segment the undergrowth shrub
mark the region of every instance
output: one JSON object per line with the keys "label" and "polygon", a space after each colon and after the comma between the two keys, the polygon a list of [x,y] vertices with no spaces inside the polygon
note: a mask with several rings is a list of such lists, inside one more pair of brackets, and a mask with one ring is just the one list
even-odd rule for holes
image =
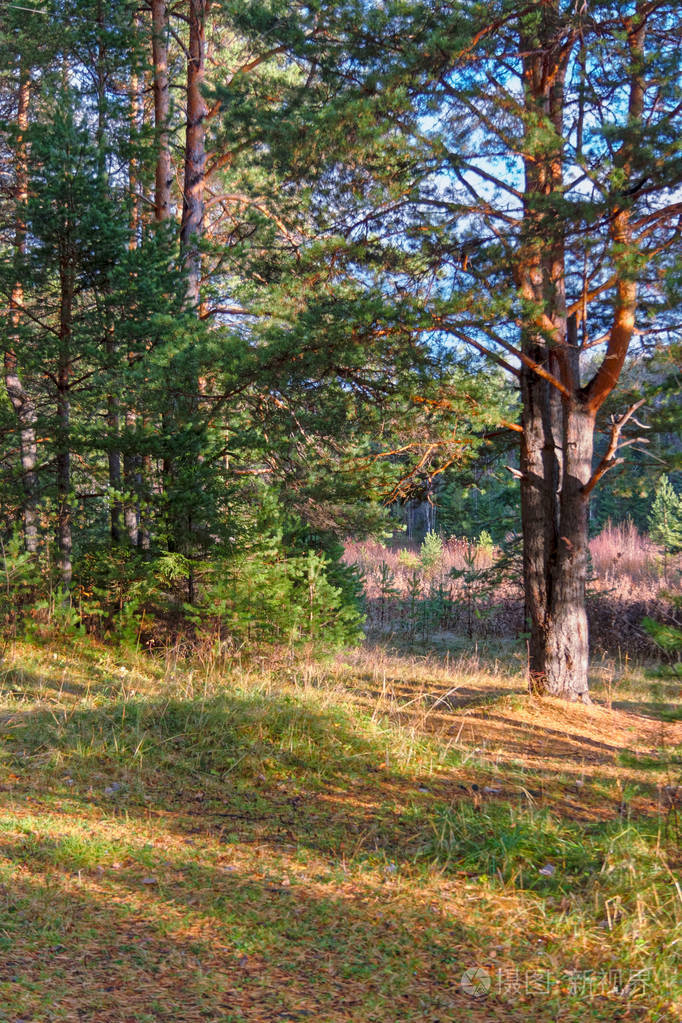
{"label": "undergrowth shrub", "polygon": [[35,562],[24,549],[21,534],[15,530],[5,542],[0,541],[0,629],[5,640],[15,635],[25,609],[33,600],[37,577]]}
{"label": "undergrowth shrub", "polygon": [[658,621],[649,617],[645,617],[642,622],[642,626],[662,653],[667,663],[669,673],[682,680],[682,624],[679,616],[682,609],[682,597],[675,595],[669,595],[673,609],[670,618],[667,622]]}
{"label": "undergrowth shrub", "polygon": [[0,549],[0,622],[5,636],[23,631],[37,638],[82,632],[120,643],[129,648],[155,648],[181,639],[189,652],[196,643],[209,637],[232,651],[246,644],[292,646],[307,644],[331,649],[360,640],[364,618],[362,572],[343,561],[343,548],[332,535],[311,530],[300,519],[282,512],[275,501],[264,500],[240,531],[239,541],[216,537],[214,550],[196,558],[177,551],[142,551],[124,544],[112,548],[94,545],[77,552],[72,591],[65,598],[56,585],[55,567],[50,559],[32,558],[24,553],[19,535],[9,538]]}

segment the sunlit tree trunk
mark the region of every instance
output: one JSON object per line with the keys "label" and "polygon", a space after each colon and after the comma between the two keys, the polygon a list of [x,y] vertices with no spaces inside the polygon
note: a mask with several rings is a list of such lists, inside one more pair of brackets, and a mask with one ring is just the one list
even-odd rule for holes
{"label": "sunlit tree trunk", "polygon": [[158,224],[170,218],[171,204],[172,165],[169,134],[170,96],[168,70],[168,49],[167,45],[168,25],[168,15],[165,0],[152,0],[152,50],[153,72],[154,116],[156,137],[155,190],[155,219]]}

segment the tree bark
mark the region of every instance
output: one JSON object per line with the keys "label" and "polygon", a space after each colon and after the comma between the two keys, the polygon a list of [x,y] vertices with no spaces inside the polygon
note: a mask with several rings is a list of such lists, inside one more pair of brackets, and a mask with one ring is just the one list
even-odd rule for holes
{"label": "tree bark", "polygon": [[560,525],[556,548],[552,553],[549,576],[550,590],[546,619],[545,656],[545,679],[548,694],[589,703],[588,669],[589,659],[588,628],[585,604],[585,592],[588,563],[588,498],[585,489],[591,477],[594,427],[594,416],[581,402],[572,400],[564,403],[563,434],[565,464],[560,499]]}
{"label": "tree bark", "polygon": [[157,155],[155,169],[155,221],[160,224],[170,218],[171,211],[171,196],[172,170],[169,131],[170,101],[167,42],[168,24],[167,6],[164,0],[152,0],[152,49],[153,71],[154,117],[157,142]]}
{"label": "tree bark", "polygon": [[187,296],[190,303],[198,309],[200,303],[201,257],[200,247],[204,224],[204,193],[206,173],[205,126],[207,107],[202,92],[205,76],[205,20],[209,5],[207,0],[189,0],[189,55],[187,67],[187,125],[186,130],[182,220],[181,224],[180,239],[187,276]]}
{"label": "tree bark", "polygon": [[[120,431],[120,399],[118,393],[111,391],[106,395],[106,404],[108,481],[110,497],[110,536],[114,544],[120,543],[122,534],[121,525],[123,507],[120,495],[122,479],[121,472]],[[96,69],[97,109],[97,127],[96,138],[98,150],[98,174],[103,181],[107,172],[106,164],[105,141],[107,118],[107,76],[105,35],[106,31],[104,4],[100,1],[97,6],[98,45]],[[117,367],[118,352],[113,337],[113,325],[107,322],[103,342],[108,371],[111,376]]]}
{"label": "tree bark", "polygon": [[[205,143],[207,106],[202,92],[206,69],[206,16],[210,7],[210,0],[189,0],[189,34],[187,70],[185,156],[183,186],[183,203],[180,233],[180,243],[187,284],[186,293],[188,304],[199,317],[201,305],[201,246],[204,230],[204,195],[206,180],[206,156]],[[195,529],[190,508],[184,501],[182,509],[174,524],[178,549],[187,549],[191,555],[190,538]],[[196,414],[199,383],[197,370],[190,365],[184,385],[189,395],[189,400],[184,402],[183,417],[186,423]],[[187,587],[187,598],[190,604],[195,601],[194,571],[190,568]],[[166,464],[169,479],[173,480],[174,470],[173,462],[169,459]]]}
{"label": "tree bark", "polygon": [[[138,413],[131,403],[132,395],[130,395],[125,413],[125,426],[126,444],[123,456],[123,475],[126,493],[123,508],[124,527],[130,546],[137,547],[140,542],[140,530],[139,491],[141,480],[141,457],[130,447],[137,426]],[[142,82],[137,72],[132,72],[130,83],[130,123],[131,139],[133,143],[129,165],[129,187],[131,199],[129,248],[132,252],[139,247],[141,235],[141,198],[139,192],[141,185],[139,174],[139,161],[135,153],[135,147],[143,116],[143,103]],[[129,368],[134,364],[135,356],[133,352],[129,352],[127,358]],[[139,24],[136,18],[136,29]]]}
{"label": "tree bark", "polygon": [[[561,219],[553,214],[553,205],[563,191],[564,82],[569,50],[556,35],[558,5],[552,4],[540,36],[543,46],[521,37],[528,133],[525,163],[524,224],[526,240],[521,249],[517,273],[521,295],[531,313],[522,333],[522,350],[531,362],[522,366],[521,500],[525,599],[529,632],[528,655],[529,685],[532,692],[588,701],[588,645],[585,593],[588,543],[587,496],[582,489],[590,480],[594,421],[579,395],[578,347],[570,333],[566,310],[566,255]],[[536,139],[537,124],[542,122],[545,136],[540,144]]]}
{"label": "tree bark", "polygon": [[[121,540],[121,524],[122,504],[120,496],[122,479],[121,474],[121,454],[119,449],[120,431],[120,402],[117,394],[111,393],[107,397],[107,423],[109,443],[110,447],[107,453],[108,466],[109,486],[111,497],[110,520],[110,533],[112,542],[117,545]],[[112,342],[106,340],[105,344],[110,368],[115,359],[115,351]]]}
{"label": "tree bark", "polygon": [[[4,354],[4,370],[6,390],[16,416],[19,429],[20,457],[22,472],[24,541],[27,552],[31,554],[36,553],[38,546],[37,502],[38,494],[36,422],[37,418],[35,404],[26,390],[19,374],[17,351],[23,301],[23,287],[18,274],[11,293],[10,302],[10,318],[11,332]],[[22,68],[20,72],[17,118],[18,135],[15,162],[16,185],[15,190],[16,208],[14,238],[15,253],[20,260],[26,250],[26,229],[21,210],[28,196],[28,157],[26,141],[30,98],[30,74]]]}

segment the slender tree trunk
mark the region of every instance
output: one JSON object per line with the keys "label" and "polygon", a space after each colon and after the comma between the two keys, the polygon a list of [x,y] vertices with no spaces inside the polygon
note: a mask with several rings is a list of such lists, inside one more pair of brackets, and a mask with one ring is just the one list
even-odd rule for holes
{"label": "slender tree trunk", "polygon": [[169,131],[170,101],[168,70],[167,36],[168,32],[168,15],[165,0],[152,0],[152,39],[154,118],[157,138],[157,154],[155,172],[155,219],[158,224],[169,219],[171,211],[171,196],[172,170]]}
{"label": "slender tree trunk", "polygon": [[[106,402],[108,481],[111,498],[110,513],[110,536],[114,544],[120,543],[122,534],[121,523],[123,508],[120,496],[122,483],[120,441],[120,396],[113,390],[107,394]],[[98,119],[96,137],[98,149],[98,174],[103,181],[107,173],[105,148],[104,147],[107,117],[107,76],[105,30],[105,14],[102,0],[97,4],[98,48],[96,69],[97,81],[97,113]],[[113,337],[113,327],[108,322],[105,327],[104,347],[108,371],[111,377],[117,368],[118,352]]]}
{"label": "slender tree trunk", "polygon": [[[16,416],[19,429],[20,457],[22,470],[24,535],[26,550],[34,554],[38,548],[37,499],[38,498],[36,416],[35,404],[27,392],[19,375],[17,352],[24,289],[18,275],[10,297],[10,315],[11,333],[4,354],[4,370],[6,390]],[[21,211],[28,195],[28,156],[25,138],[28,127],[28,117],[30,97],[30,74],[21,68],[18,96],[18,111],[17,116],[18,136],[15,163],[16,185],[15,195],[17,206],[15,225],[14,247],[17,257],[21,258],[26,252],[26,230]]]}
{"label": "slender tree trunk", "polygon": [[[171,200],[172,168],[169,129],[170,101],[167,40],[168,34],[168,10],[165,0],[152,0],[152,40],[154,119],[156,138],[155,193],[155,223],[165,224],[171,216]],[[167,495],[173,489],[174,465],[171,454],[165,453],[162,462],[162,472],[163,488]],[[172,398],[162,417],[162,428],[165,439],[173,435],[175,417],[175,411]],[[150,550],[149,530],[143,526],[141,541],[144,550]],[[172,550],[173,541],[171,536],[170,545]]]}
{"label": "slender tree trunk", "polygon": [[[165,224],[171,218],[171,188],[173,178],[169,130],[170,110],[170,96],[168,66],[168,12],[165,0],[151,0],[152,24],[152,48],[154,115],[154,125],[156,137],[155,189],[154,198],[154,219],[156,224]],[[142,511],[140,517],[140,545],[148,557],[151,547],[151,533],[147,518]],[[162,471],[163,485],[167,491],[173,472],[172,460],[168,456],[163,459]],[[144,455],[142,461],[142,472],[151,485],[152,464],[150,455]],[[167,410],[163,416],[163,431],[166,436],[170,428],[170,414]]]}
{"label": "slender tree trunk", "polygon": [[68,255],[64,255],[60,268],[60,300],[59,355],[57,373],[57,429],[56,433],[57,533],[60,579],[65,596],[70,591],[72,579],[72,514],[70,488],[70,391],[72,364],[71,343],[74,288],[74,278]]}
{"label": "slender tree trunk", "polygon": [[[126,493],[126,499],[124,507],[124,520],[126,535],[131,546],[136,547],[140,545],[140,516],[139,505],[135,497],[141,485],[140,459],[138,455],[127,452],[124,456],[124,474]],[[125,423],[126,435],[128,445],[135,433],[137,425],[137,413],[129,407],[125,414]]]}
{"label": "slender tree trunk", "polygon": [[187,295],[191,304],[198,309],[200,302],[201,260],[200,246],[204,224],[204,194],[206,170],[205,134],[206,103],[202,93],[205,76],[205,22],[208,5],[207,0],[189,0],[189,56],[187,68],[187,116],[182,217],[180,239],[187,276]]}
{"label": "slender tree trunk", "polygon": [[[189,38],[187,71],[185,156],[183,186],[183,203],[180,238],[183,263],[186,273],[188,303],[199,316],[201,304],[201,246],[204,230],[204,194],[206,178],[206,158],[205,141],[207,106],[202,92],[206,69],[206,46],[205,42],[206,16],[210,6],[209,0],[189,0]],[[197,368],[190,366],[184,385],[189,394],[183,417],[187,424],[196,413],[199,384]],[[177,531],[185,534],[185,540],[180,543],[191,556],[192,550],[191,536],[195,529],[191,509],[184,499],[181,506],[182,525],[176,519],[176,526],[183,526]],[[193,604],[195,597],[195,580],[190,567],[187,589],[187,600]]]}
{"label": "slender tree trunk", "polygon": [[[126,445],[123,460],[123,470],[126,495],[123,509],[125,530],[130,544],[135,548],[140,544],[139,525],[140,517],[138,496],[140,485],[140,456],[130,448],[137,424],[137,410],[130,404],[132,396],[128,400],[125,416]],[[140,243],[141,221],[141,200],[139,192],[141,185],[139,178],[139,160],[132,154],[129,164],[129,186],[131,198],[130,229],[129,247],[131,251],[136,249]],[[133,153],[143,114],[142,84],[139,76],[136,72],[131,75],[130,88],[131,107],[130,112],[131,139],[133,143]],[[134,353],[128,352],[128,367],[132,366],[135,358]]]}
{"label": "slender tree trunk", "polygon": [[[121,472],[121,453],[119,448],[120,432],[120,401],[117,394],[111,392],[107,397],[107,421],[109,448],[107,455],[108,463],[109,488],[111,496],[110,521],[110,534],[113,543],[118,544],[121,540],[121,516],[123,508],[120,496],[122,479]],[[105,344],[110,370],[116,365],[116,351],[112,342],[108,339]]]}

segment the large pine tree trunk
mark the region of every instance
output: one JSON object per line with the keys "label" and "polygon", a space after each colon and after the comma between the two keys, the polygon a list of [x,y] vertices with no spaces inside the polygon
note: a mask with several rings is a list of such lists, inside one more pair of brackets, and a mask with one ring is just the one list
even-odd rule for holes
{"label": "large pine tree trunk", "polygon": [[[628,259],[632,240],[628,202],[613,211],[610,226],[615,272],[615,308],[603,361],[588,383],[581,387],[576,321],[567,317],[565,239],[559,214],[563,195],[564,83],[569,51],[555,33],[561,14],[557,0],[544,4],[538,39],[521,37],[528,120],[528,153],[525,162],[524,228],[526,237],[517,271],[521,293],[532,313],[522,341],[522,508],[526,609],[530,627],[529,654],[530,686],[535,691],[572,700],[589,701],[588,684],[589,653],[585,592],[588,566],[588,509],[591,490],[613,461],[619,431],[614,426],[613,447],[594,472],[592,465],[596,412],[616,386],[634,330],[637,290]],[[632,58],[628,108],[629,123],[636,125],[641,118],[643,106],[642,51],[646,22],[638,3],[636,17],[626,20],[627,42]],[[627,181],[632,173],[632,137],[625,137],[616,159]],[[544,120],[544,135],[538,147],[537,120]]]}
{"label": "large pine tree trunk", "polygon": [[[594,415],[578,400],[566,398],[563,404],[561,423],[561,457],[554,460],[547,457],[555,442],[538,423],[539,416],[524,415],[522,449],[522,513],[524,544],[524,578],[529,631],[529,665],[531,689],[537,693],[588,702],[588,633],[585,598],[588,563],[588,495],[586,488],[591,477],[594,427]],[[551,385],[546,385],[544,393],[549,402]]]}
{"label": "large pine tree trunk", "polygon": [[578,401],[571,400],[565,402],[563,435],[564,467],[560,504],[558,543],[550,565],[551,597],[548,608],[545,659],[547,691],[552,695],[588,702],[588,667],[589,655],[587,618],[585,606],[585,591],[588,567],[588,497],[586,489],[591,477],[594,428],[594,415]]}
{"label": "large pine tree trunk", "polygon": [[[588,485],[591,477],[594,418],[580,391],[578,346],[567,318],[565,235],[556,208],[563,193],[564,123],[564,86],[569,52],[555,33],[560,16],[557,0],[551,0],[544,7],[543,18],[528,37],[520,36],[523,58],[527,123],[525,167],[524,240],[517,269],[518,284],[529,313],[521,341],[524,360],[521,371],[522,406],[521,485],[524,579],[527,623],[529,630],[528,660],[530,691],[576,700],[588,701],[588,643],[585,601],[588,541],[587,525]],[[539,143],[538,121],[542,121],[545,134]]]}

